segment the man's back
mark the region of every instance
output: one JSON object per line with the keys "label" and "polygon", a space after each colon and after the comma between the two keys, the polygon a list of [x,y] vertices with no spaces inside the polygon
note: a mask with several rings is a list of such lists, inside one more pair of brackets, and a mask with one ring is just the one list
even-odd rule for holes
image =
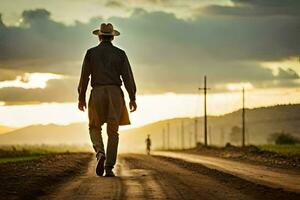
{"label": "man's back", "polygon": [[82,69],[81,79],[78,88],[79,96],[79,100],[85,99],[85,95],[87,87],[89,81],[89,77],[91,74],[91,87],[99,86],[103,86],[112,85],[121,86],[123,81],[126,89],[129,95],[131,101],[135,101],[136,85],[133,76],[132,70],[127,57],[124,51],[112,45],[111,41],[102,41],[99,45],[88,50],[85,56],[83,64]]}
{"label": "man's back", "polygon": [[87,57],[91,70],[91,86],[102,85],[116,85],[121,86],[122,84],[120,77],[122,74],[122,68],[124,67],[124,63],[126,58],[126,55],[124,51],[114,46],[113,46],[111,42],[102,42],[97,46],[88,50],[87,54],[88,58]]}

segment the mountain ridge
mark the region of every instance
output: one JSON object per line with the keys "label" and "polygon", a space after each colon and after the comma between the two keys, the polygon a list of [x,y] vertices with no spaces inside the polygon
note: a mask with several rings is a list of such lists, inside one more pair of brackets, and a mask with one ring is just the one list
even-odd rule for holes
{"label": "mountain ridge", "polygon": [[[293,134],[298,137],[300,136],[300,104],[287,104],[285,105],[278,105],[266,107],[246,109],[246,140],[247,144],[263,144],[268,142],[268,137],[273,133],[283,131]],[[150,134],[155,148],[161,148],[163,145],[163,137],[162,133],[164,128],[167,133],[167,122],[170,126],[171,144],[172,148],[178,148],[183,146],[187,148],[195,144],[195,118],[189,117],[179,117],[175,118],[162,120],[136,128],[120,131],[120,149],[131,149],[132,145],[138,149],[144,149],[146,135]],[[81,144],[90,143],[87,123],[74,123],[69,125],[58,125],[54,124],[42,125],[33,125],[11,131],[0,135],[0,144],[4,145],[7,144]],[[223,145],[228,142],[233,143],[230,138],[230,132],[233,126],[241,126],[241,109],[226,114],[217,116],[208,116],[208,122],[209,136],[208,138],[209,144],[218,145]],[[203,117],[197,117],[197,125],[198,131],[197,138],[198,142],[203,142]],[[180,144],[181,124],[183,120],[184,126],[184,144]],[[102,135],[106,137],[106,133]]]}

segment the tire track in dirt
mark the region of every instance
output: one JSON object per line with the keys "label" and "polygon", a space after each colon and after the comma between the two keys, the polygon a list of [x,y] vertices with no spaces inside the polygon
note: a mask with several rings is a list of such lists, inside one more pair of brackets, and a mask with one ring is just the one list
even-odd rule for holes
{"label": "tire track in dirt", "polygon": [[[39,198],[41,200],[70,200],[68,199],[75,200],[79,200],[86,199],[84,200],[107,199],[121,199],[123,195],[123,188],[122,183],[120,177],[113,177],[115,178],[107,177],[98,177],[95,173],[96,164],[96,160],[92,160],[89,164],[87,171],[83,175],[74,177],[70,180],[61,185],[57,186],[57,189],[50,194],[46,196]],[[116,170],[118,174],[119,168],[117,165]]]}
{"label": "tire track in dirt", "polygon": [[199,174],[185,169],[180,167],[175,164],[156,158],[150,156],[140,155],[126,154],[123,159],[124,159],[128,162],[131,169],[142,169],[151,170],[154,176],[158,178],[157,180],[162,189],[165,193],[167,199],[225,199],[255,199],[248,195],[240,192],[240,191],[225,185],[208,176]]}
{"label": "tire track in dirt", "polygon": [[134,200],[145,199],[168,199],[161,188],[153,174],[152,170],[140,169],[133,169],[128,167],[128,163],[120,156],[116,165],[115,170],[117,177],[99,177],[95,174],[96,162],[94,159],[90,162],[87,171],[83,175],[74,177],[66,182],[62,184],[56,186],[56,190],[49,194],[38,199],[42,200],[78,200],[111,199],[115,200],[122,199]]}
{"label": "tire track in dirt", "polygon": [[131,164],[127,162],[125,158],[121,155],[120,162],[122,167],[121,168],[121,177],[124,188],[124,195],[122,199],[167,199],[165,193],[162,189],[155,177],[153,177],[153,174],[151,170],[139,169],[131,168],[129,167]]}

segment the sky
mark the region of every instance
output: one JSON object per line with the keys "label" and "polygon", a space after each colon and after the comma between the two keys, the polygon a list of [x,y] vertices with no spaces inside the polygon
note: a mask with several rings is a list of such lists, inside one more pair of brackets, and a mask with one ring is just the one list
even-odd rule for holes
{"label": "sky", "polygon": [[98,39],[90,33],[103,22],[111,22],[122,34],[112,42],[117,46],[125,50],[128,56],[134,72],[138,90],[138,111],[132,114],[133,127],[168,118],[187,116],[191,117],[203,114],[203,97],[197,89],[203,86],[203,76],[207,76],[210,89],[208,107],[209,114],[217,115],[226,113],[241,108],[241,88],[245,87],[248,100],[246,106],[251,107],[265,106],[279,104],[300,103],[300,1],[296,0],[145,0],[130,0],[126,1],[116,0],[53,0],[49,1],[33,0],[0,0],[0,124],[17,127],[40,123],[53,123],[64,124],[87,121],[86,113],[79,112],[76,107],[77,95],[77,87],[83,57],[86,50],[98,44]]}

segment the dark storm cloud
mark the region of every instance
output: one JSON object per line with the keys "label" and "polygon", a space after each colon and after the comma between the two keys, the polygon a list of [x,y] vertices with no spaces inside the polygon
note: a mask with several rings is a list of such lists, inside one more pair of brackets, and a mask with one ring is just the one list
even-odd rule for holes
{"label": "dark storm cloud", "polygon": [[232,0],[235,6],[223,6],[215,5],[209,6],[204,9],[205,12],[210,14],[227,15],[245,17],[254,16],[252,17],[265,16],[292,16],[290,17],[300,16],[300,0]]}
{"label": "dark storm cloud", "polygon": [[44,9],[36,9],[34,12],[31,10],[24,11],[22,14],[22,18],[24,21],[24,23],[35,23],[39,21],[42,22],[46,20],[49,20],[50,14],[50,12]]}
{"label": "dark storm cloud", "polygon": [[88,38],[83,36],[90,33],[90,26],[94,23],[91,21],[89,25],[78,22],[71,26],[67,26],[62,23],[53,21],[50,17],[50,13],[43,9],[24,11],[22,15],[22,19],[23,21],[20,27],[10,27],[3,24],[0,27],[0,41],[1,39],[0,48],[1,52],[0,56],[1,62],[6,60],[31,59],[70,59],[82,55],[84,48],[90,44]]}
{"label": "dark storm cloud", "polygon": [[[140,94],[145,94],[161,92],[181,92],[185,93],[194,92],[202,81],[203,75],[209,76],[210,86],[235,82],[253,82],[258,87],[275,80],[280,84],[280,80],[295,80],[299,78],[297,74],[288,70],[280,69],[278,76],[273,75],[271,70],[260,66],[259,62],[280,60],[299,55],[300,51],[300,25],[296,17],[288,17],[276,16],[268,18],[258,16],[257,18],[245,17],[226,17],[215,15],[200,15],[193,20],[184,20],[176,18],[173,14],[169,14],[162,12],[148,12],[138,9],[128,18],[115,17],[105,20],[113,23],[117,29],[121,31],[121,36],[116,39],[115,43],[126,50],[135,73],[138,87]],[[97,37],[92,36],[91,31],[104,21],[100,18],[91,19],[88,23],[77,22],[73,25],[67,25],[52,20],[49,12],[42,9],[24,11],[22,27],[10,27],[0,23],[0,68],[28,72],[48,72],[60,74],[75,75],[80,74],[81,61],[86,49],[97,44]],[[31,101],[35,99],[42,102],[49,101],[73,101],[75,94],[77,82],[73,81],[68,87],[60,87],[60,84],[66,84],[61,80],[52,80],[45,90],[39,89],[4,88],[0,90],[1,101]],[[236,2],[237,6],[231,9],[240,9],[244,4]],[[55,92],[63,95],[56,98]]]}
{"label": "dark storm cloud", "polygon": [[124,8],[125,6],[121,1],[111,0],[107,1],[105,4],[105,6],[115,8]]}
{"label": "dark storm cloud", "polygon": [[285,70],[281,68],[279,68],[279,71],[277,76],[275,76],[279,79],[299,79],[299,76],[294,70],[290,69]]}

